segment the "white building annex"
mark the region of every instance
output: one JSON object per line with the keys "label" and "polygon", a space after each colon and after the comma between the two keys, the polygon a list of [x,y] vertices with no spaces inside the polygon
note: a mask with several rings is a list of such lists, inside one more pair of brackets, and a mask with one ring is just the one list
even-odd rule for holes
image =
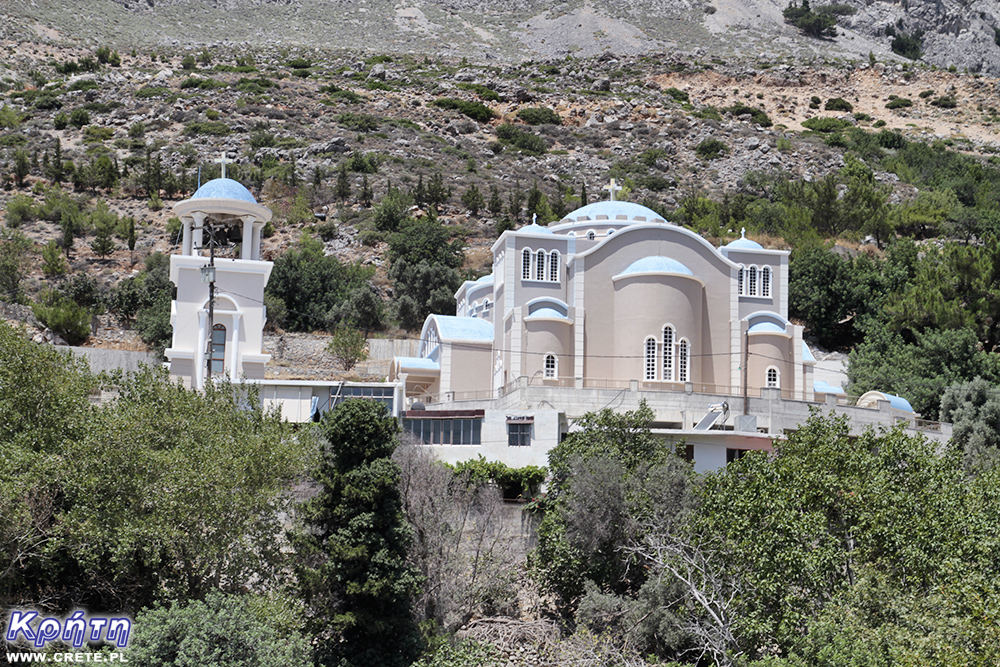
{"label": "white building annex", "polygon": [[871,393],[850,406],[842,388],[813,380],[814,360],[802,338],[802,327],[788,321],[788,251],[767,249],[745,236],[718,249],[691,231],[664,220],[652,210],[633,203],[610,200],[586,205],[547,227],[532,224],[503,234],[493,245],[493,274],[463,284],[456,294],[456,315],[430,315],[421,330],[420,357],[394,359],[389,379],[403,385],[408,409],[403,412],[403,426],[450,463],[482,455],[514,466],[547,464],[547,454],[573,427],[574,420],[588,411],[634,409],[644,400],[655,413],[654,432],[672,442],[686,444],[685,452],[699,471],[718,467],[749,449],[770,449],[772,439],[808,419],[810,408],[847,413],[856,431],[873,424],[889,425],[901,421],[936,438],[950,437],[950,426],[920,421],[903,398]]}

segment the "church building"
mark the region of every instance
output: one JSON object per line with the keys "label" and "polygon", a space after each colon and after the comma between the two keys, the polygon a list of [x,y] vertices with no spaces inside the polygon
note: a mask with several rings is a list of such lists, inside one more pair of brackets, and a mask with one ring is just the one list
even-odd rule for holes
{"label": "church building", "polygon": [[[810,404],[854,412],[841,388],[813,382],[814,359],[804,342],[802,327],[788,321],[788,251],[765,248],[744,236],[720,248],[641,205],[614,200],[614,181],[611,200],[586,205],[547,227],[532,224],[503,234],[493,245],[493,273],[462,285],[456,294],[456,315],[429,315],[421,333],[419,357],[394,359],[389,379],[402,383],[408,405],[403,427],[449,462],[482,455],[514,465],[545,465],[547,452],[571,429],[573,420],[588,411],[635,409],[642,400],[655,411],[654,432],[683,446],[698,470],[716,467],[750,449],[769,449],[772,438],[806,420]],[[879,401],[851,419],[857,425],[905,420],[917,427],[916,417],[904,402]]]}

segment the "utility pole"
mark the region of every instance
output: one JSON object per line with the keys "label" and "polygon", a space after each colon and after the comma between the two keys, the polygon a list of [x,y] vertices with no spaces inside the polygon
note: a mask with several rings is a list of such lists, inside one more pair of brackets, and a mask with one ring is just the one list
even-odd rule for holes
{"label": "utility pole", "polygon": [[214,262],[214,250],[215,246],[214,229],[211,225],[207,224],[208,218],[203,222],[203,227],[208,231],[210,254],[209,264],[201,269],[202,277],[202,282],[207,282],[209,286],[206,361],[206,383],[211,379],[212,371],[212,358],[214,330],[214,303],[216,274]]}
{"label": "utility pole", "polygon": [[749,329],[748,327],[745,337],[744,347],[745,351],[744,355],[743,372],[743,380],[744,416],[749,414],[748,378],[749,337]]}

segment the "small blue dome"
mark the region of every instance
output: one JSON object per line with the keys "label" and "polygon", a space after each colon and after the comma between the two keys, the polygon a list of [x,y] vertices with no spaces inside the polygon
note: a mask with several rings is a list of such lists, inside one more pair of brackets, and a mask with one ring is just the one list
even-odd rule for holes
{"label": "small blue dome", "polygon": [[533,223],[516,230],[519,232],[541,233],[548,234],[552,234],[553,232],[545,227]]}
{"label": "small blue dome", "polygon": [[639,274],[658,273],[677,274],[693,276],[693,273],[684,265],[676,260],[667,257],[659,256],[648,256],[635,261],[617,277]]}
{"label": "small blue dome", "polygon": [[787,333],[785,328],[773,322],[763,321],[752,325],[748,330],[749,333],[776,333],[785,334]]}
{"label": "small blue dome", "polygon": [[763,249],[763,247],[758,243],[749,239],[744,238],[740,238],[726,245],[725,247],[731,249]]}
{"label": "small blue dome", "polygon": [[639,204],[625,201],[609,201],[605,200],[593,203],[575,210],[564,216],[563,220],[577,221],[581,217],[586,217],[592,220],[596,220],[598,215],[607,216],[608,221],[616,221],[620,215],[626,220],[633,220],[638,217],[645,218],[646,223],[655,220],[662,220],[663,216],[648,208]]}
{"label": "small blue dome", "polygon": [[240,200],[256,204],[256,200],[247,188],[238,182],[234,180],[226,178],[218,178],[205,183],[192,195],[191,199],[212,198],[229,199]]}

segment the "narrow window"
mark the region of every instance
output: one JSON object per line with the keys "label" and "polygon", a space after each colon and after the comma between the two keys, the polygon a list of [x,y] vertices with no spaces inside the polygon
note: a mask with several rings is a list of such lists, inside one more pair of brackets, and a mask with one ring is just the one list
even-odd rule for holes
{"label": "narrow window", "polygon": [[549,379],[553,379],[557,377],[557,360],[555,355],[549,354],[545,356],[544,363],[544,378]]}
{"label": "narrow window", "polygon": [[486,298],[483,302],[483,312],[484,316],[488,315],[490,306],[490,302],[488,298]]}
{"label": "narrow window", "polygon": [[226,341],[226,329],[224,325],[220,324],[216,324],[213,328],[211,339],[211,374],[222,374],[224,371],[224,364]]}
{"label": "narrow window", "polygon": [[682,339],[678,346],[678,380],[681,382],[689,382],[689,345],[687,341]]}
{"label": "narrow window", "polygon": [[749,268],[749,289],[748,294],[751,296],[757,296],[757,269],[754,265]]}
{"label": "narrow window", "polygon": [[546,253],[541,250],[537,252],[536,273],[536,280],[540,281],[545,279],[545,265]]}
{"label": "narrow window", "polygon": [[779,374],[777,368],[773,367],[769,367],[766,372],[766,388],[780,388]]}
{"label": "narrow window", "polygon": [[654,337],[650,337],[645,340],[645,375],[644,373],[645,380],[656,380],[656,341]]}
{"label": "narrow window", "polygon": [[554,282],[559,282],[559,261],[560,257],[558,251],[552,251],[549,256],[549,281]]}
{"label": "narrow window", "polygon": [[663,374],[662,379],[665,381],[673,381],[673,375],[674,334],[674,330],[670,325],[666,325],[663,329],[662,336],[663,362]]}
{"label": "narrow window", "polygon": [[771,271],[770,267],[763,267],[761,271],[761,295],[764,297],[771,297]]}
{"label": "narrow window", "polygon": [[739,295],[744,295],[744,267],[741,265],[738,270],[737,279],[737,287]]}
{"label": "narrow window", "polygon": [[531,251],[528,249],[524,249],[522,253],[522,280],[528,280],[531,278]]}
{"label": "narrow window", "polygon": [[587,232],[587,239],[591,241],[595,240],[596,236],[595,232],[591,230]]}

